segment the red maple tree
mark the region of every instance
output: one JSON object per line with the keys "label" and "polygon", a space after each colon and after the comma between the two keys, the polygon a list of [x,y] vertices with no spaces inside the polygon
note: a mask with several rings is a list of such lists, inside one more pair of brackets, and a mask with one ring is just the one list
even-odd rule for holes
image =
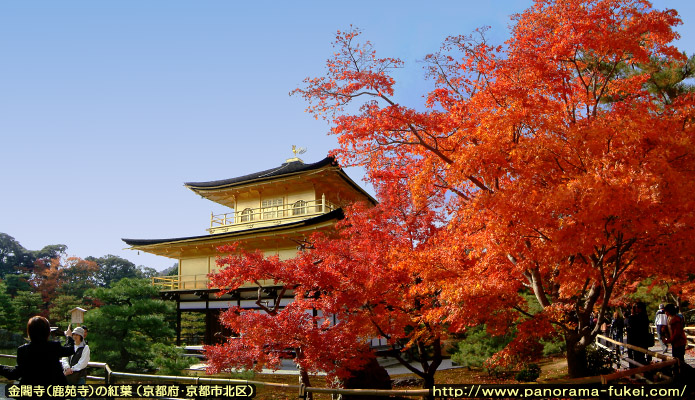
{"label": "red maple tree", "polygon": [[[374,356],[369,341],[380,336],[393,355],[414,373],[422,377],[427,388],[434,384],[434,374],[442,360],[442,341],[447,335],[447,325],[431,319],[431,313],[443,305],[438,301],[439,289],[423,279],[416,271],[425,269],[414,265],[430,263],[437,254],[423,249],[431,246],[428,239],[443,226],[433,208],[438,202],[426,202],[423,207],[415,207],[411,201],[401,201],[409,196],[402,177],[393,176],[378,182],[381,200],[395,199],[373,207],[359,203],[345,209],[345,219],[339,222],[334,233],[315,233],[305,243],[304,248],[294,259],[265,258],[261,252],[247,252],[235,246],[219,248],[222,253],[232,254],[217,260],[222,270],[212,277],[212,285],[230,292],[248,282],[256,282],[262,291],[264,281],[283,285],[273,305],[264,305],[259,294],[258,305],[264,312],[233,308],[223,313],[221,319],[224,325],[240,334],[221,345],[205,347],[211,372],[240,367],[248,368],[277,367],[283,355],[292,354],[306,385],[309,372],[327,372],[330,378],[346,378]],[[283,308],[279,307],[280,297],[293,292],[293,302]],[[405,359],[404,351],[412,351],[420,363],[414,365]]]}
{"label": "red maple tree", "polygon": [[[380,199],[382,209],[400,208],[405,201],[417,208],[431,201],[445,228],[432,230],[426,246],[414,248],[413,260],[437,259],[435,263],[404,262],[397,265],[415,275],[436,289],[441,306],[423,312],[423,322],[449,325],[454,331],[474,322],[488,322],[494,329],[502,329],[513,318],[528,318],[520,327],[517,340],[498,356],[501,362],[514,362],[533,336],[556,329],[565,337],[570,376],[585,375],[585,350],[600,329],[589,324],[591,311],[603,319],[617,290],[623,290],[629,283],[649,277],[682,281],[695,271],[693,233],[695,170],[693,114],[695,98],[692,94],[654,87],[656,72],[684,68],[688,60],[670,44],[678,35],[673,28],[681,23],[675,10],[656,11],[646,0],[538,0],[529,10],[514,16],[510,39],[502,46],[489,45],[483,31],[447,39],[440,51],[425,58],[434,84],[422,109],[402,105],[394,99],[395,80],[390,70],[403,64],[399,59],[378,58],[369,42],[358,43],[358,31],[338,32],[335,56],[329,60],[327,76],[307,79],[304,88],[294,91],[311,102],[308,111],[331,121],[341,147],[337,152],[343,165],[363,165],[374,183],[396,174],[407,178],[408,197]],[[527,314],[521,292],[531,290],[544,311],[533,315]],[[387,260],[370,266],[374,274],[385,261],[388,268],[396,267]]]}

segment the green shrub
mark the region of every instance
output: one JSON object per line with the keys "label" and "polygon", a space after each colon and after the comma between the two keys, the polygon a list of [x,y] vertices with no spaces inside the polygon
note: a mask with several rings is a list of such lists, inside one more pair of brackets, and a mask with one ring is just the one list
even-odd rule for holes
{"label": "green shrub", "polygon": [[563,354],[566,352],[566,345],[564,339],[558,336],[557,338],[549,340],[540,340],[543,345],[543,356],[546,357],[554,355]]}
{"label": "green shrub", "polygon": [[20,334],[8,331],[8,330],[0,328],[0,348],[6,348],[10,349],[18,347],[25,343],[24,337]]}
{"label": "green shrub", "polygon": [[157,343],[152,346],[152,352],[154,355],[152,362],[157,369],[159,374],[166,375],[180,375],[183,370],[188,368],[197,362],[197,358],[186,356],[184,354],[184,350],[175,346],[161,343]]}
{"label": "green shrub", "polygon": [[516,374],[515,379],[520,382],[533,382],[537,380],[540,375],[541,369],[536,363],[529,364],[523,369]]}
{"label": "green shrub", "polygon": [[255,371],[251,370],[241,370],[239,371],[235,371],[231,373],[231,375],[230,379],[251,380],[255,379]]}
{"label": "green shrub", "polygon": [[589,345],[586,349],[587,370],[590,376],[594,376],[608,374],[614,372],[613,364],[617,363],[618,357],[615,353],[594,344]]}
{"label": "green shrub", "polygon": [[501,336],[491,336],[487,333],[485,325],[481,325],[470,329],[466,334],[466,337],[457,344],[458,349],[451,357],[452,361],[462,366],[469,367],[481,367],[485,361],[493,355],[501,350],[512,340],[514,336],[511,332]]}
{"label": "green shrub", "polygon": [[87,292],[89,297],[103,305],[88,311],[85,315],[85,325],[97,328],[90,331],[88,340],[93,357],[102,362],[108,363],[113,370],[128,372],[152,371],[155,355],[151,352],[155,343],[168,343],[176,332],[169,326],[168,319],[175,315],[174,307],[171,302],[165,302],[159,298],[158,290],[147,280],[124,278],[108,288],[91,289]]}

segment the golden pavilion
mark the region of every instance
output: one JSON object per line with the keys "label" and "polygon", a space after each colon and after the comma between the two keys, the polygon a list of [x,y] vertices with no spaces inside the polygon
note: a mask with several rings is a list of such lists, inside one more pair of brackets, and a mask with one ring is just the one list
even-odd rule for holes
{"label": "golden pavilion", "polygon": [[176,301],[177,317],[177,345],[182,343],[182,313],[193,313],[204,321],[204,330],[194,341],[189,337],[185,338],[188,344],[210,344],[220,341],[216,334],[227,334],[220,324],[218,316],[221,311],[235,305],[247,309],[260,309],[259,301],[271,303],[279,301],[279,307],[286,305],[292,298],[292,292],[285,292],[281,300],[277,296],[281,286],[265,282],[259,291],[259,285],[251,283],[221,297],[217,295],[220,289],[208,287],[208,275],[217,271],[218,246],[235,243],[248,250],[260,249],[267,255],[277,255],[282,259],[289,259],[295,256],[304,240],[315,231],[332,229],[337,221],[343,217],[342,207],[357,201],[365,201],[375,204],[375,200],[343,171],[331,156],[315,163],[307,164],[295,156],[276,168],[228,179],[203,182],[187,182],[185,186],[202,197],[229,208],[229,212],[211,216],[206,235],[161,239],[121,239],[132,249],[178,260],[178,275],[153,278],[153,283],[159,287],[161,296],[166,300]]}

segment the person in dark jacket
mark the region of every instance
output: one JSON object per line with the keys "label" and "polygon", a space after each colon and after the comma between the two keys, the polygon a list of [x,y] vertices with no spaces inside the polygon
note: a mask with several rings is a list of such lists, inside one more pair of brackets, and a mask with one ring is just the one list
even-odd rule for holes
{"label": "person in dark jacket", "polygon": [[30,343],[20,346],[17,350],[17,365],[13,367],[0,365],[0,375],[11,380],[18,380],[21,385],[66,385],[67,381],[60,361],[62,357],[71,356],[74,352],[72,338],[68,338],[66,345],[62,346],[57,342],[49,341],[50,327],[49,321],[45,317],[35,316],[30,319],[27,324],[27,333],[30,339]]}
{"label": "person in dark jacket", "polygon": [[[644,349],[649,349],[653,337],[649,327],[650,322],[646,312],[646,305],[642,302],[638,302],[634,304],[631,314],[626,320],[627,343]],[[643,365],[647,364],[647,358],[645,353],[639,351],[633,350],[632,354],[632,358],[634,361]],[[636,368],[635,364],[630,364],[630,368]]]}

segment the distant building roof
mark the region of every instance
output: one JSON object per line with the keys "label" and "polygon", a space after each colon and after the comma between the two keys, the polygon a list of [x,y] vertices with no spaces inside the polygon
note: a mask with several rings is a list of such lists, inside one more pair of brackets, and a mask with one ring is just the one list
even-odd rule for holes
{"label": "distant building roof", "polygon": [[316,173],[331,176],[344,183],[357,195],[355,198],[365,199],[373,204],[377,204],[376,200],[367,192],[350,178],[338,164],[335,158],[329,156],[318,162],[307,164],[297,158],[289,159],[278,167],[233,178],[202,182],[186,182],[185,186],[200,196],[234,209],[234,195],[245,190],[248,186],[272,184],[275,180],[290,179],[299,179],[307,173]]}
{"label": "distant building roof", "polygon": [[332,157],[327,157],[318,162],[310,164],[306,164],[297,159],[284,163],[278,167],[246,175],[227,179],[204,182],[186,182],[185,185],[192,189],[217,189],[225,187],[229,187],[252,182],[258,182],[296,173],[314,170],[327,166],[334,166],[338,167],[336,160]]}

